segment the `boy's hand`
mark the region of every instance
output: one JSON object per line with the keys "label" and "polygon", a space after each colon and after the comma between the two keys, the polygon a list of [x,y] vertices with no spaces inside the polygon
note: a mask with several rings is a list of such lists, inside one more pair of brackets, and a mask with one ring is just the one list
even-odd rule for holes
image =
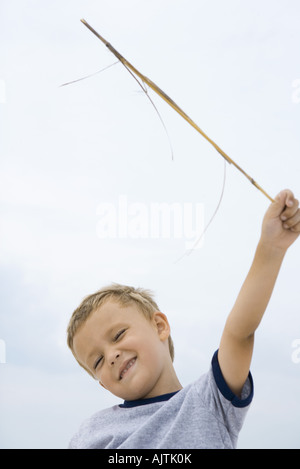
{"label": "boy's hand", "polygon": [[271,204],[266,213],[263,220],[261,236],[260,242],[271,247],[285,251],[286,251],[291,244],[297,239],[300,233],[300,215],[299,202],[290,190],[287,189],[282,191],[276,196],[275,201]]}

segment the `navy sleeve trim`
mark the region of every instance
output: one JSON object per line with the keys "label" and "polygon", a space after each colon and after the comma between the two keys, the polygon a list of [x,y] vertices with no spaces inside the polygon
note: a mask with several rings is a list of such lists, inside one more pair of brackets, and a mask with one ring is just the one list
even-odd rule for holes
{"label": "navy sleeve trim", "polygon": [[218,359],[218,349],[214,354],[212,360],[212,365],[213,375],[218,388],[223,396],[232,403],[234,407],[242,408],[247,406],[252,402],[254,392],[254,388],[252,376],[250,371],[248,377],[250,384],[250,393],[245,399],[241,399],[233,393],[227,384],[222,374]]}

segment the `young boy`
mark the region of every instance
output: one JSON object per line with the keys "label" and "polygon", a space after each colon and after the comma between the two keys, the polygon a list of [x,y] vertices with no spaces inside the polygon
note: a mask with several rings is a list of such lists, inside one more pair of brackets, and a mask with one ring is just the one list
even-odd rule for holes
{"label": "young boy", "polygon": [[214,353],[210,370],[191,384],[183,388],[178,380],[172,363],[174,352],[168,320],[147,291],[119,285],[112,285],[88,296],[74,312],[68,326],[68,344],[78,362],[106,389],[123,400],[122,404],[100,411],[85,421],[70,442],[70,448],[99,448],[150,449],[234,448],[246,414],[253,396],[253,382],[249,369],[253,351],[254,335],[268,304],[282,261],[287,250],[300,234],[300,213],[299,204],[290,190],[281,191],[268,209],[263,220],[261,234],[252,265],[225,325],[218,350]]}

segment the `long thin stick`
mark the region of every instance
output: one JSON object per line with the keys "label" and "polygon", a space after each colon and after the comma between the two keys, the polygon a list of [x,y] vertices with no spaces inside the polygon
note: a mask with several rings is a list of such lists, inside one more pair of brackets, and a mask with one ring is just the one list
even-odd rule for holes
{"label": "long thin stick", "polygon": [[223,156],[228,163],[232,164],[259,190],[272,202],[274,201],[262,188],[262,187],[258,185],[254,179],[250,176],[234,161],[211,139],[201,130],[198,126],[176,103],[163,91],[153,82],[136,69],[133,65],[129,62],[108,42],[98,33],[83,19],[80,21],[103,42],[106,46],[120,61],[125,67],[129,69],[135,74],[144,82],[164,100],[193,127]]}

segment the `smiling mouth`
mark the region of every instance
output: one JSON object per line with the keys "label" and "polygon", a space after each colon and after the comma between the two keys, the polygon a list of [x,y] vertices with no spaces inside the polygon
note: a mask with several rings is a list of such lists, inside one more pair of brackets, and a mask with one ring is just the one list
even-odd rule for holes
{"label": "smiling mouth", "polygon": [[128,371],[134,364],[136,361],[136,357],[132,358],[134,359],[129,360],[129,361],[123,369],[120,374],[120,375],[119,379],[121,380]]}

